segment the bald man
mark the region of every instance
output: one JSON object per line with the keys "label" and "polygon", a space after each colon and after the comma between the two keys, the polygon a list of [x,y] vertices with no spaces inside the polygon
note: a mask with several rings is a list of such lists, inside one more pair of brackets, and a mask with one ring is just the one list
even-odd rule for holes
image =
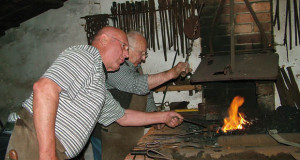
{"label": "bald man", "polygon": [[[8,152],[13,149],[17,152],[19,159],[34,159],[44,160],[69,159],[74,157],[80,153],[88,140],[97,122],[105,126],[110,124],[115,121],[122,126],[141,126],[159,123],[165,123],[172,128],[183,122],[179,118],[184,118],[177,113],[173,112],[155,113],[146,113],[122,108],[118,102],[113,99],[111,94],[107,90],[105,86],[105,71],[114,71],[119,69],[120,65],[128,56],[128,42],[126,34],[122,30],[112,27],[105,27],[97,33],[91,45],[80,45],[71,47],[63,51],[38,81],[33,84],[33,92],[29,98],[22,104],[23,109],[19,113],[20,118],[17,121],[8,146]],[[6,159],[10,159],[7,153]]]}
{"label": "bald man", "polygon": [[[186,70],[187,63],[180,62],[172,69],[156,74],[142,74],[137,71],[141,69],[141,63],[146,61],[147,55],[147,42],[143,35],[135,30],[127,33],[129,44],[129,56],[125,63],[121,65],[119,70],[115,72],[108,72],[106,83],[109,90],[115,99],[119,101],[122,107],[142,111],[152,112],[157,111],[151,90],[152,89],[170,80],[178,77],[182,71]],[[102,159],[107,160],[111,159],[118,160],[123,159],[137,143],[139,139],[143,136],[144,131],[144,127],[122,127],[115,123],[101,131],[100,127],[98,125],[92,135],[91,140],[94,154],[101,155],[101,142],[103,147],[102,152]],[[155,128],[161,129],[165,124],[157,124]],[[100,160],[98,155],[94,160]],[[147,95],[145,96],[136,96],[138,95]],[[98,139],[102,138],[102,142]],[[114,151],[114,155],[110,153]],[[119,145],[114,145],[116,143]]]}

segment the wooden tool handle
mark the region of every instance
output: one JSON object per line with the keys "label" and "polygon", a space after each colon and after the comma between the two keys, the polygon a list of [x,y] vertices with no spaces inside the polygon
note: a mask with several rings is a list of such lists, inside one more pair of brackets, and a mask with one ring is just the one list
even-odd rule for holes
{"label": "wooden tool handle", "polygon": [[12,160],[18,160],[18,156],[16,150],[12,149],[9,151],[9,159]]}

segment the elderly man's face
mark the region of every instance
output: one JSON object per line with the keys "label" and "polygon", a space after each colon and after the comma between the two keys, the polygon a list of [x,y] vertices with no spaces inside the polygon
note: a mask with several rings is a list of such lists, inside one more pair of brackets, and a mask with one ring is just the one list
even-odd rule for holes
{"label": "elderly man's face", "polygon": [[135,45],[134,46],[130,46],[129,49],[129,60],[135,67],[142,63],[143,62],[145,62],[147,57],[147,46],[146,42],[142,41],[137,41]]}
{"label": "elderly man's face", "polygon": [[107,36],[111,39],[111,43],[110,43],[108,48],[110,53],[108,54],[110,58],[109,57],[110,61],[109,66],[107,66],[107,71],[114,71],[119,69],[121,64],[124,62],[125,58],[129,57],[128,56],[128,52],[129,48],[128,41],[126,36],[115,37],[111,35],[107,34]]}

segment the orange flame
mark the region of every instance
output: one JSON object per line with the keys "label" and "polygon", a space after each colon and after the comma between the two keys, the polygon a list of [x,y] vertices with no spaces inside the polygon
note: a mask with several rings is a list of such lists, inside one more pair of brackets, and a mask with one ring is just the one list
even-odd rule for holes
{"label": "orange flame", "polygon": [[240,96],[235,96],[231,104],[229,110],[228,108],[229,117],[224,118],[224,124],[222,128],[222,131],[225,133],[230,130],[243,129],[243,124],[250,124],[249,122],[244,119],[244,114],[238,112],[238,108],[244,103],[244,98]]}

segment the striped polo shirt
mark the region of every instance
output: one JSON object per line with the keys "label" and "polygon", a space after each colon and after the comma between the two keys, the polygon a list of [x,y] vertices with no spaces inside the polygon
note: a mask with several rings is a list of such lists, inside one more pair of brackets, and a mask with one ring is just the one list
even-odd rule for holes
{"label": "striped polo shirt", "polygon": [[[105,75],[103,69],[102,60],[99,51],[94,47],[87,45],[80,45],[71,47],[62,52],[59,56],[44,74],[41,78],[49,78],[61,87],[62,89],[59,95],[59,101],[56,118],[55,127],[55,134],[66,149],[66,155],[70,158],[72,158],[79,154],[87,142],[97,122],[98,122],[106,126],[110,124],[123,116],[125,111],[106,89],[105,84]],[[21,105],[33,115],[33,94]]]}

